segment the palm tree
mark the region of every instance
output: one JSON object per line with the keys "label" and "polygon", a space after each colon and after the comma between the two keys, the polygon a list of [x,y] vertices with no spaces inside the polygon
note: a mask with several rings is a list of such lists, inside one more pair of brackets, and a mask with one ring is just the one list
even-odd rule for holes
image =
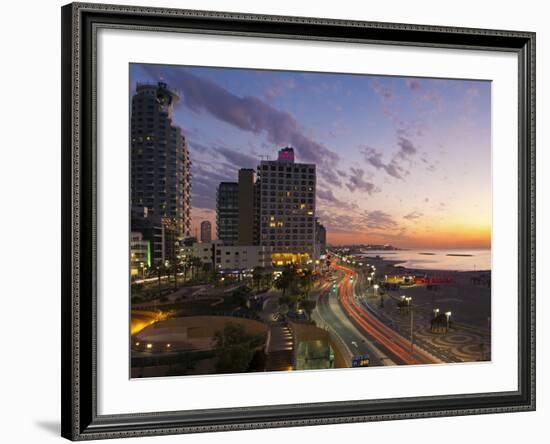
{"label": "palm tree", "polygon": [[177,289],[178,287],[178,280],[177,282],[178,277],[177,277],[179,272],[182,270],[182,265],[183,264],[174,262],[171,266],[171,268],[174,274],[174,288]]}
{"label": "palm tree", "polygon": [[264,273],[262,277],[263,285],[269,289],[272,285],[272,273],[270,272],[266,272],[268,273]]}
{"label": "palm tree", "polygon": [[303,272],[302,276],[300,278],[300,286],[302,289],[304,296],[306,299],[309,297],[309,293],[313,285],[312,273],[310,269],[305,269]]}
{"label": "palm tree", "polygon": [[303,299],[300,303],[300,308],[304,310],[306,314],[308,320],[311,320],[311,315],[313,310],[316,306],[316,301],[307,299]]}
{"label": "palm tree", "polygon": [[159,263],[156,265],[156,269],[158,281],[158,293],[159,297],[161,293],[161,283],[162,275],[168,273],[168,270],[164,263]]}
{"label": "palm tree", "polygon": [[295,282],[296,277],[293,265],[288,265],[284,267],[284,268],[281,274],[277,279],[275,283],[276,288],[282,290],[282,297],[285,298],[287,290],[291,289]]}
{"label": "palm tree", "polygon": [[196,272],[198,268],[202,265],[202,262],[200,258],[196,257],[191,257],[189,260],[189,262],[191,270],[191,279],[194,280],[196,276]]}
{"label": "palm tree", "polygon": [[261,289],[260,288],[261,283],[263,279],[265,268],[260,266],[256,266],[258,267],[254,267],[253,271],[252,278],[257,290]]}

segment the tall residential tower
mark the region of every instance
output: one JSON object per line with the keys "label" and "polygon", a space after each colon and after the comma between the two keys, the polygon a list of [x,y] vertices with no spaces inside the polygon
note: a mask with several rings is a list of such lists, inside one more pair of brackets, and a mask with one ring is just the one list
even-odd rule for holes
{"label": "tall residential tower", "polygon": [[203,243],[212,241],[212,227],[210,221],[202,221],[200,225],[200,241]]}
{"label": "tall residential tower", "polygon": [[237,245],[239,237],[239,186],[237,182],[222,182],[218,185],[216,200],[216,214],[217,236],[218,240],[222,241],[225,245]]}
{"label": "tall residential tower", "polygon": [[131,203],[133,208],[147,208],[149,216],[159,222],[161,218],[170,218],[175,225],[177,237],[189,236],[190,220],[191,164],[186,140],[179,127],[172,124],[173,107],[180,97],[164,83],[160,81],[157,85],[145,84],[138,84],[132,100],[131,127]]}

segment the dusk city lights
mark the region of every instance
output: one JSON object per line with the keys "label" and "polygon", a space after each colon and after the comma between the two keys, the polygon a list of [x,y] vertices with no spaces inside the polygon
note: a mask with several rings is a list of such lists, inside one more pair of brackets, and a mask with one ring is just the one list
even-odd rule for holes
{"label": "dusk city lights", "polygon": [[131,289],[131,378],[427,364],[448,364],[491,360],[491,82],[485,81],[205,67],[130,64],[131,233],[129,243]]}

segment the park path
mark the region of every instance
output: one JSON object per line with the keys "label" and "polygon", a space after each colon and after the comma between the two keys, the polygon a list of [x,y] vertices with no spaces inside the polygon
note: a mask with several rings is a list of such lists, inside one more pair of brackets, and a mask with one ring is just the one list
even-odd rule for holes
{"label": "park path", "polygon": [[266,371],[287,371],[294,370],[294,346],[293,335],[288,325],[284,322],[280,322],[270,324],[268,343],[266,349],[267,358],[266,361]]}

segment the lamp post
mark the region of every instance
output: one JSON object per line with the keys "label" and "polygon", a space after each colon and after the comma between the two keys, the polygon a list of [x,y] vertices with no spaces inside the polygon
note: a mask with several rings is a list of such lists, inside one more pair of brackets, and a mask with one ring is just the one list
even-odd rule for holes
{"label": "lamp post", "polygon": [[447,324],[447,330],[448,332],[450,319],[452,313],[449,311],[445,313]]}
{"label": "lamp post", "polygon": [[145,278],[145,270],[144,263],[142,262],[140,262],[140,266],[142,273],[141,272],[142,276],[142,280],[146,279]]}
{"label": "lamp post", "polygon": [[406,297],[405,299],[406,301],[410,316],[410,336],[411,354],[414,354],[414,319],[412,303],[412,297]]}
{"label": "lamp post", "polygon": [[[374,292],[374,296],[376,297],[379,286],[378,284],[374,284],[373,286]],[[384,307],[383,298],[382,292],[380,295],[381,299],[380,303],[380,307]]]}

